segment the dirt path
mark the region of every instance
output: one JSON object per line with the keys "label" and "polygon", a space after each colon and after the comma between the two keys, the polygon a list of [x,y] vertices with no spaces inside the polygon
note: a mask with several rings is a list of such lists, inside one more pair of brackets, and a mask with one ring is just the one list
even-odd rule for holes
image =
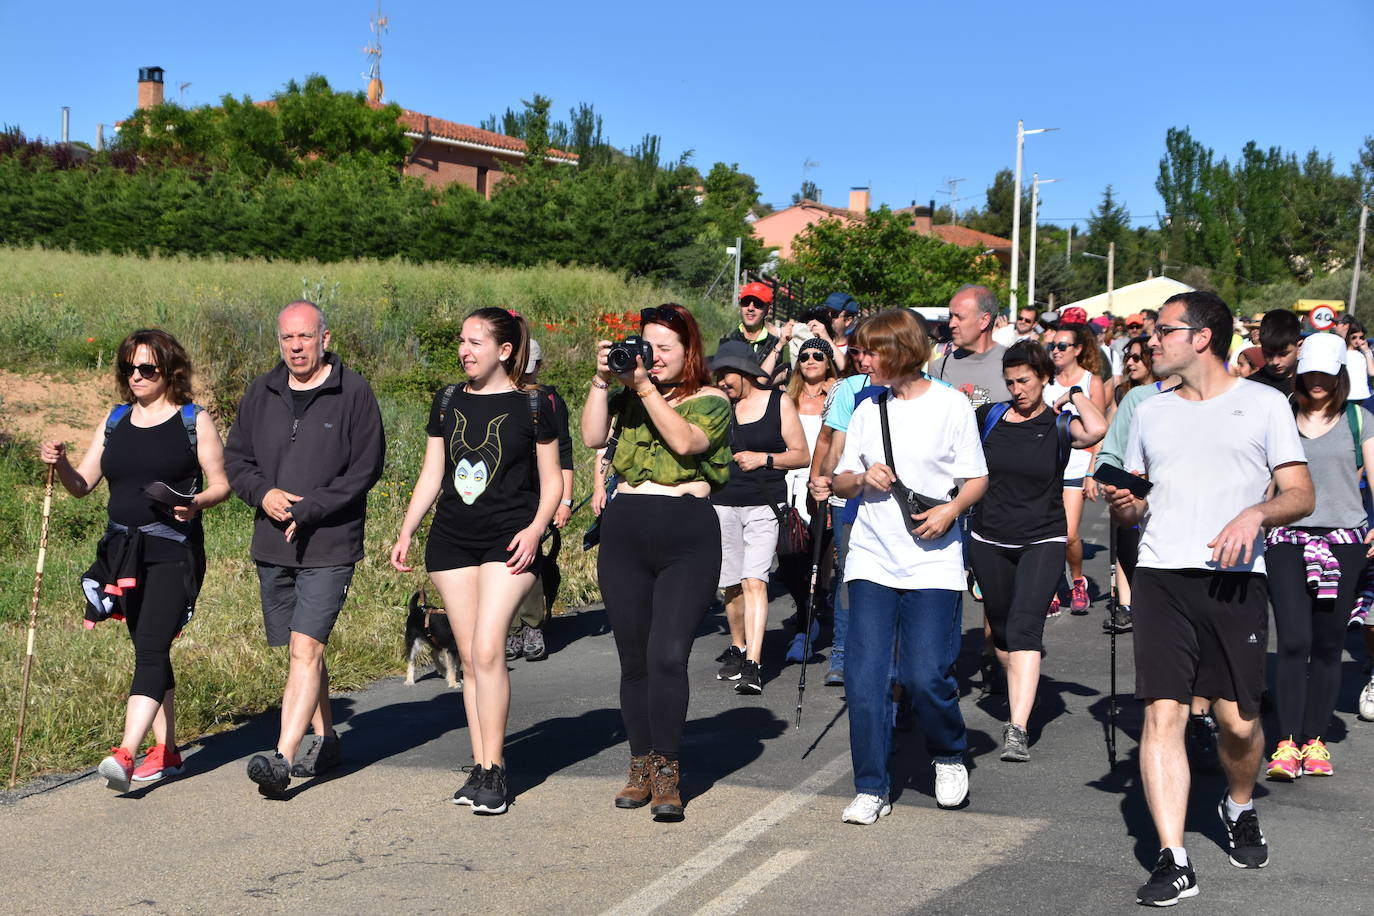
{"label": "dirt path", "polygon": [[61,438],[78,453],[84,450],[94,427],[104,413],[116,401],[109,372],[72,370],[59,377],[46,375],[26,376],[0,370],[0,433],[32,439]]}

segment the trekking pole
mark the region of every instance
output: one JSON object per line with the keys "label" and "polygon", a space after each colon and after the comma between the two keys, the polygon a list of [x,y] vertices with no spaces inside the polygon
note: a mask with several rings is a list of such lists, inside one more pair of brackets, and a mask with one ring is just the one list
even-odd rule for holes
{"label": "trekking pole", "polygon": [[20,704],[9,785],[11,789],[15,788],[25,726],[27,701],[34,651],[37,616],[46,555],[49,523],[55,475],[55,465],[49,465],[47,472],[38,552],[27,634],[27,648],[22,670],[22,682]]}
{"label": "trekking pole", "polygon": [[815,601],[825,526],[825,518],[823,514],[828,512],[828,504],[822,503],[817,505],[811,520],[812,556],[806,612],[804,617],[803,658],[799,677],[796,713],[796,727],[800,728],[807,670],[811,652],[811,623],[814,615]]}
{"label": "trekking pole", "polygon": [[[571,509],[570,518],[590,502],[594,493],[590,493]],[[556,529],[551,521],[549,525],[541,536],[540,541],[540,545],[547,541],[553,534]]]}
{"label": "trekking pole", "polygon": [[[1117,705],[1116,701],[1117,685],[1117,628],[1112,618],[1110,630],[1110,685],[1109,710],[1109,732],[1107,746],[1109,761],[1109,769],[1114,772],[1117,760],[1116,729]],[[1118,599],[1117,584],[1117,526],[1109,513],[1109,546],[1111,578],[1109,615],[1115,615]]]}

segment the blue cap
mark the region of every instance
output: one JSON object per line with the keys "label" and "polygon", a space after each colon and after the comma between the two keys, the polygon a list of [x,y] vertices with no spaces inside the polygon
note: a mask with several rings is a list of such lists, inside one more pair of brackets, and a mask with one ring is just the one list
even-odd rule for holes
{"label": "blue cap", "polygon": [[846,312],[856,314],[860,311],[859,305],[850,294],[836,291],[828,295],[824,303],[825,308],[838,312]]}

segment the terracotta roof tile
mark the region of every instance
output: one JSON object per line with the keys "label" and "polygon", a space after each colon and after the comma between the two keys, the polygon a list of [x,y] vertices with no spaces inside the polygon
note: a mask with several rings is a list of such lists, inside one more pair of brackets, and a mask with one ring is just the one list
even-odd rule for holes
{"label": "terracotta roof tile", "polygon": [[[482,145],[523,155],[527,148],[523,140],[468,125],[458,123],[402,108],[398,121],[407,132],[424,134],[427,119],[429,132],[435,137]],[[549,148],[548,155],[552,158],[575,162],[580,158],[576,154]],[[380,108],[381,104],[369,102],[373,107]]]}
{"label": "terracotta roof tile", "polygon": [[975,247],[997,249],[1011,249],[1011,240],[958,225],[936,225],[931,228],[931,234],[948,243],[963,247]]}

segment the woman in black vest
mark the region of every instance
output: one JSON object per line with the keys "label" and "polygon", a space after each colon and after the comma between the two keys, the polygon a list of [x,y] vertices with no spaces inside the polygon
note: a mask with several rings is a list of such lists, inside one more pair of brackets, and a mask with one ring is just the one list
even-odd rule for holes
{"label": "woman in black vest", "polygon": [[[41,447],[41,460],[53,466],[65,489],[78,499],[91,493],[103,477],[109,482],[108,521],[95,566],[83,577],[88,599],[87,628],[107,617],[124,618],[135,648],[135,663],[121,743],[97,766],[109,788],[124,793],[132,782],[151,782],[183,771],[175,737],[174,679],[170,656],[171,643],[189,619],[206,566],[200,512],[225,500],[230,492],[224,469],[221,439],[211,418],[191,403],[191,363],[180,343],[163,330],[136,330],[120,344],[114,365],[116,388],[122,402],[97,427],[78,466],[71,466],[63,441],[45,441]],[[137,769],[133,764],[140,742],[151,727],[156,742]]]}
{"label": "woman in black vest", "polygon": [[736,681],[736,691],[742,694],[762,693],[760,665],[764,630],[767,622],[767,581],[777,541],[779,508],[786,502],[785,471],[808,465],[810,456],[795,405],[781,390],[761,388],[765,375],[746,344],[727,340],[710,362],[718,385],[733,402],[730,444],[734,459],[726,486],[711,496],[720,523],[722,558],[719,586],[724,592],[731,638],[718,679]]}

